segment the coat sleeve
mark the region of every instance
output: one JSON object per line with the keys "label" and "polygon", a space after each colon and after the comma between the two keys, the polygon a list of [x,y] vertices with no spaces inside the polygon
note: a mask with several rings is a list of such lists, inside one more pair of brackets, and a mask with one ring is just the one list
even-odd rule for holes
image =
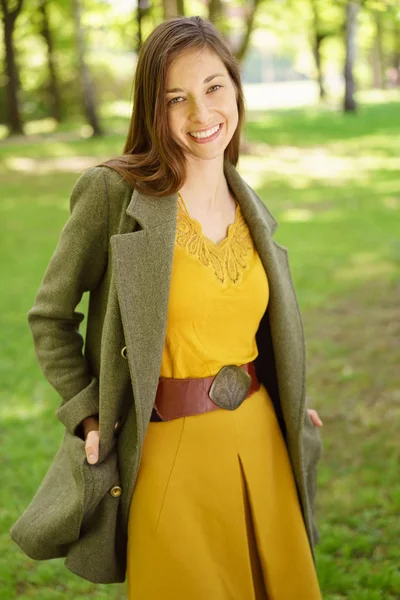
{"label": "coat sleeve", "polygon": [[72,190],[70,198],[70,215],[61,232],[58,243],[45,272],[33,305],[28,314],[28,321],[33,337],[35,349],[40,366],[46,378],[61,396],[62,402],[56,412],[57,417],[71,433],[75,434],[76,427],[85,417],[98,414],[99,400],[98,380],[90,372],[89,365],[82,351],[84,340],[78,328],[85,315],[75,310],[84,292],[94,290],[100,282],[106,267],[108,258],[108,217],[109,205],[103,167],[94,167],[87,170],[79,177]]}

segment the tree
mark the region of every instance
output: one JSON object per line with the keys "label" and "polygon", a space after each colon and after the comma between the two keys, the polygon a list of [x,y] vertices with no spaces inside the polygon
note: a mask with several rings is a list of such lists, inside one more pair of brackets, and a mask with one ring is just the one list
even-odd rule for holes
{"label": "tree", "polygon": [[393,68],[394,78],[393,78],[395,83],[400,86],[400,16],[394,20],[393,32],[394,36],[394,48],[392,56],[392,64]]}
{"label": "tree", "polygon": [[346,4],[345,38],[346,54],[344,73],[345,83],[344,106],[344,112],[356,112],[356,102],[354,98],[355,85],[353,72],[356,52],[356,41],[357,17],[360,6],[356,0],[348,0]]}
{"label": "tree", "polygon": [[374,81],[375,87],[384,88],[385,86],[385,68],[384,64],[383,41],[383,32],[382,13],[379,11],[374,11],[375,29],[375,44],[374,53],[375,57],[374,66]]}
{"label": "tree", "polygon": [[184,0],[177,0],[177,12],[179,16],[185,16],[185,4]]}
{"label": "tree", "polygon": [[49,75],[49,93],[52,115],[57,122],[61,122],[61,101],[56,66],[56,62],[54,58],[54,48],[50,25],[49,24],[48,8],[49,4],[48,0],[40,0],[39,7],[39,12],[41,16],[41,21],[40,32],[44,39],[47,50],[47,59]]}
{"label": "tree", "polygon": [[170,18],[178,16],[178,12],[177,1],[175,0],[163,0],[163,8],[164,20],[166,20]]}
{"label": "tree", "polygon": [[[137,31],[137,39],[136,52],[139,53],[143,42],[142,27],[142,21],[144,14],[145,9],[147,8],[147,4],[146,0],[138,0],[137,5],[136,13]],[[146,6],[144,5],[146,1]]]}
{"label": "tree", "polygon": [[333,38],[341,38],[343,35],[344,19],[342,5],[344,0],[286,0],[285,5],[281,10],[281,19],[285,20],[293,30],[298,30],[302,29],[306,31],[316,68],[316,75],[319,88],[319,96],[321,100],[325,98],[326,92],[324,81],[324,71],[323,48],[326,41]]}
{"label": "tree", "polygon": [[[249,47],[251,39],[251,35],[255,26],[255,20],[257,11],[261,3],[261,0],[247,0],[242,5],[224,4],[219,0],[210,0],[208,4],[208,18],[218,29],[232,50],[236,58],[240,61],[244,59]],[[233,29],[232,24],[233,19],[236,19],[239,15],[241,21],[244,25],[244,32],[238,45],[234,48],[230,42]]]}
{"label": "tree", "polygon": [[250,43],[251,39],[251,35],[253,31],[255,23],[255,19],[257,10],[262,0],[254,0],[250,3],[245,5],[246,12],[244,16],[245,24],[245,33],[240,44],[239,48],[235,51],[235,55],[238,60],[241,61],[243,60],[248,50]]}
{"label": "tree", "polygon": [[325,38],[328,37],[328,33],[322,29],[319,5],[317,0],[311,0],[311,5],[313,17],[312,47],[313,54],[317,70],[317,76],[319,88],[319,93],[320,99],[324,98],[326,94],[324,86],[324,81],[321,54],[321,46]]}
{"label": "tree", "polygon": [[81,11],[80,0],[73,0],[73,12],[75,28],[77,49],[78,55],[80,80],[82,87],[83,99],[87,118],[93,130],[93,136],[101,136],[103,134],[97,115],[96,107],[95,103],[93,86],[89,71],[86,64],[85,58],[86,52],[86,48],[83,31],[81,25]]}
{"label": "tree", "polygon": [[208,18],[214,25],[218,25],[222,17],[223,13],[222,4],[221,0],[209,0],[208,5]]}
{"label": "tree", "polygon": [[7,81],[6,86],[7,109],[8,113],[6,121],[9,128],[8,136],[20,134],[24,135],[22,120],[20,114],[19,98],[18,97],[20,86],[20,82],[18,68],[16,62],[13,38],[16,20],[21,11],[23,0],[18,0],[15,8],[11,10],[9,6],[8,0],[0,0],[2,9],[2,18],[4,38],[5,54],[5,64]]}

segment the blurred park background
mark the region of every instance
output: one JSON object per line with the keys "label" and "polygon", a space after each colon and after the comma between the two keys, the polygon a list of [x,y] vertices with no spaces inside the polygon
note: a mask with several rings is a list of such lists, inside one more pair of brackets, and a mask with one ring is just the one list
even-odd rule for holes
{"label": "blurred park background", "polygon": [[[317,409],[323,421],[324,451],[319,470],[318,519],[321,541],[317,548],[317,567],[324,600],[400,600],[400,219],[400,4],[390,0],[138,0],[95,0],[0,0],[1,35],[0,56],[0,243],[1,261],[0,432],[2,479],[0,490],[0,599],[73,600],[126,598],[126,584],[99,586],[78,578],[63,567],[62,559],[39,563],[26,557],[8,537],[9,528],[32,498],[62,439],[62,427],[53,414],[60,401],[39,370],[26,317],[68,214],[70,192],[79,175],[88,167],[122,152],[132,105],[132,83],[139,46],[155,25],[175,14],[208,16],[218,27],[241,63],[248,112],[238,170],[257,191],[280,223],[275,239],[287,246],[307,337],[309,405]],[[86,296],[78,310],[88,310]]]}

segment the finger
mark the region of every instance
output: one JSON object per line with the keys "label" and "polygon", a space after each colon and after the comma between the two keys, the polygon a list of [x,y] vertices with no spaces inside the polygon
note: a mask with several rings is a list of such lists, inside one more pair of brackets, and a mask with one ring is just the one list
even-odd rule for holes
{"label": "finger", "polygon": [[93,417],[89,417],[85,419],[84,418],[83,425],[85,440],[89,432],[94,431],[98,431],[99,429],[99,422],[97,418]]}
{"label": "finger", "polygon": [[315,426],[321,427],[323,424],[322,420],[320,419],[318,414],[316,410],[312,409],[308,409],[308,412],[310,417],[312,421]]}
{"label": "finger", "polygon": [[99,431],[92,431],[88,433],[85,445],[85,449],[87,457],[88,463],[92,464],[96,463],[98,459],[99,449]]}

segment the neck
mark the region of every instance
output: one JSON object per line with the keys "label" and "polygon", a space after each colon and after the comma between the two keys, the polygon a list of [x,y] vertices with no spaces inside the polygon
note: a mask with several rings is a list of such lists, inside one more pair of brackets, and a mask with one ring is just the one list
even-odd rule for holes
{"label": "neck", "polygon": [[184,199],[186,206],[196,207],[197,209],[200,205],[205,212],[212,212],[221,205],[221,199],[225,197],[229,192],[228,185],[224,173],[224,155],[208,160],[197,160],[192,158],[187,161],[186,181],[179,191]]}

